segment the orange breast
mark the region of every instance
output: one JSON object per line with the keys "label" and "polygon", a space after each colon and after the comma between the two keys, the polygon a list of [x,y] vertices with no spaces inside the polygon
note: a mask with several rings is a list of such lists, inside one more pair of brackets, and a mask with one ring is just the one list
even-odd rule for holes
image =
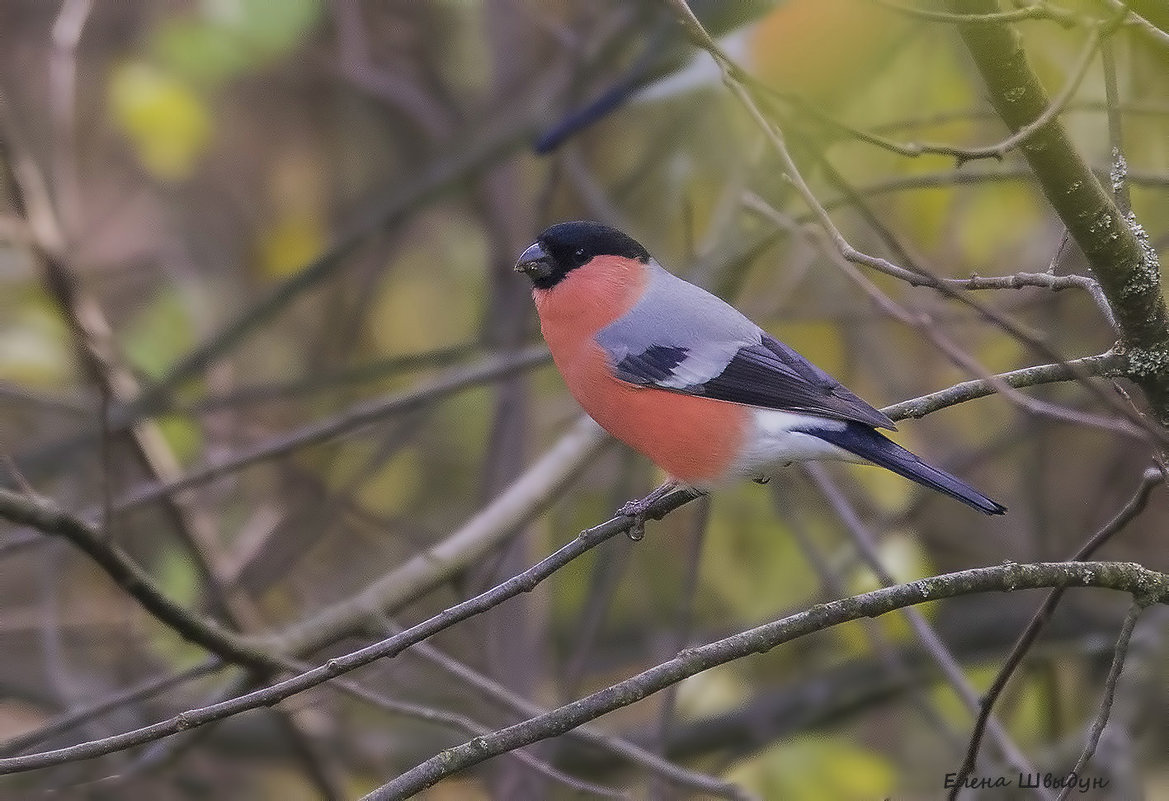
{"label": "orange breast", "polygon": [[611,434],[645,455],[672,476],[696,487],[706,487],[722,482],[735,461],[750,423],[750,410],[735,404],[651,388],[637,387],[614,378],[609,370],[604,352],[598,345],[593,345],[565,353],[553,349],[553,356],[569,389],[587,413]]}
{"label": "orange breast", "polygon": [[706,487],[721,481],[736,460],[750,423],[750,409],[735,404],[633,385],[617,380],[609,370],[606,354],[592,338],[599,330],[630,310],[645,287],[645,275],[641,264],[611,257],[599,257],[585,267],[572,271],[551,290],[535,290],[534,295],[546,342],[568,388],[587,413],[611,434],[645,455],[672,476],[694,486]]}

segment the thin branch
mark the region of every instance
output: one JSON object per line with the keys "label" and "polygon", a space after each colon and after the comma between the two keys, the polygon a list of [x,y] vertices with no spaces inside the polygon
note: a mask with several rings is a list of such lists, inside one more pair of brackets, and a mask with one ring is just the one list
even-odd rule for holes
{"label": "thin branch", "polygon": [[[894,586],[897,582],[881,562],[872,533],[864,525],[854,510],[831,480],[823,466],[813,462],[805,465],[804,469],[849,532],[862,561],[884,587]],[[900,614],[961,702],[976,716],[980,711],[978,694],[964,673],[960,664],[922,613],[914,607],[906,607]],[[1034,767],[1010,737],[1000,721],[992,717],[988,721],[988,728],[997,746],[1011,767],[1021,773],[1029,774],[1034,772]]]}
{"label": "thin branch", "polygon": [[995,375],[993,381],[988,379],[976,379],[959,383],[946,389],[894,404],[883,409],[884,413],[895,421],[908,418],[918,419],[941,409],[995,393],[995,382],[1002,382],[1015,388],[1065,381],[1076,381],[1082,376],[1110,376],[1123,374],[1124,358],[1110,351],[1101,355],[1085,357],[1062,363],[1038,365]]}
{"label": "thin branch", "polygon": [[0,757],[14,755],[49,738],[59,735],[109,712],[177,687],[179,685],[213,673],[226,667],[226,663],[218,659],[209,659],[195,666],[179,672],[147,680],[116,694],[58,716],[47,723],[35,729],[0,742]]}
{"label": "thin branch", "polygon": [[[513,596],[530,591],[542,581],[584,553],[609,539],[630,529],[633,521],[627,517],[617,517],[584,532],[554,553],[532,567],[479,595],[455,605],[399,634],[367,647],[333,659],[314,669],[247,694],[176,715],[167,720],[125,733],[53,751],[0,760],[0,774],[31,770],[104,755],[147,743],[217,721],[246,711],[271,705],[377,660],[392,657],[444,629],[493,607]],[[658,517],[697,497],[691,490],[679,490],[659,500],[650,510],[649,516]],[[1102,570],[1097,580],[1108,582],[1126,580],[1112,572]]]}
{"label": "thin branch", "polygon": [[[369,689],[352,680],[338,678],[327,683],[329,688],[386,712],[457,730],[474,735],[490,733],[491,728],[466,715],[389,697]],[[585,792],[608,798],[629,798],[626,793],[578,779],[541,760],[521,751],[516,751],[510,755],[531,769],[578,792]],[[288,667],[302,671],[311,669],[311,665],[295,660],[288,660]]]}
{"label": "thin branch", "polygon": [[872,0],[877,4],[883,7],[914,18],[930,22],[981,24],[993,24],[1029,20],[1052,20],[1065,27],[1072,27],[1081,20],[1074,12],[1053,5],[1042,0],[1008,11],[998,11],[985,14],[955,14],[901,5],[890,0]]}
{"label": "thin branch", "polygon": [[[1129,609],[1115,645],[1114,656],[1103,690],[1098,713],[1091,726],[1084,749],[1069,775],[1077,776],[1081,775],[1095,752],[1109,718],[1118,682],[1127,656],[1129,644],[1136,625],[1145,607],[1140,601],[1134,600]],[[1077,789],[1074,784],[1068,782],[1058,796],[1057,801],[1066,801],[1073,789]]]}
{"label": "thin branch", "polygon": [[[957,289],[978,290],[1020,289],[1028,287],[1044,288],[1056,292],[1071,288],[1079,288],[1090,292],[1099,284],[1089,276],[1022,272],[1001,276],[982,276],[972,273],[969,278],[934,278],[909,270],[894,276],[913,286],[933,286],[940,283]],[[744,206],[782,228],[790,228],[794,220],[788,220],[774,207],[754,192],[746,192],[743,198]]]}
{"label": "thin branch", "polygon": [[[858,193],[867,197],[924,189],[945,188],[1011,181],[1025,181],[1032,185],[1036,176],[1028,167],[1020,165],[978,170],[973,169],[941,171],[937,172],[898,176],[858,187]],[[1163,189],[1169,185],[1169,175],[1146,171],[1130,170],[1128,177],[1131,184],[1144,187]],[[826,199],[823,204],[827,210],[832,211],[848,204],[849,200],[845,196]],[[1110,180],[1110,168],[1093,167],[1089,172],[1096,180]],[[813,216],[809,214],[797,217],[801,222]]]}
{"label": "thin branch", "polygon": [[[918,603],[974,593],[1055,587],[1089,586],[1107,587],[1139,595],[1145,601],[1169,603],[1169,575],[1153,572],[1135,563],[1087,563],[1004,564],[932,577],[820,605],[785,618],[682,653],[639,674],[548,713],[443,751],[366,796],[362,801],[389,801],[408,797],[457,772],[489,758],[561,734],[585,722],[631,704],[699,672],[754,654],[762,653],[803,636],[861,618],[877,616]],[[0,771],[7,766],[0,760]]]}
{"label": "thin branch", "polygon": [[[170,412],[192,415],[265,402],[288,400],[315,393],[338,390],[352,384],[377,380],[409,372],[452,365],[480,350],[480,344],[468,343],[421,353],[391,357],[335,371],[326,370],[318,371],[309,378],[242,386],[230,393],[209,396],[188,402],[169,396],[156,398],[152,407],[145,409],[140,402],[114,406],[111,412],[110,431],[120,432],[136,424],[144,415]],[[26,464],[57,464],[91,441],[92,435],[84,433],[49,444],[24,460]],[[14,396],[16,390],[8,389],[0,381],[0,395]],[[69,400],[55,402],[65,412],[68,408]],[[42,397],[26,391],[30,403]],[[89,413],[91,407],[86,406],[84,412]],[[46,397],[45,403],[53,403]]]}
{"label": "thin branch", "polygon": [[[1169,30],[1163,30],[1156,26],[1139,14],[1134,12],[1130,8],[1130,17],[1132,22],[1140,32],[1152,41],[1164,47],[1169,47]],[[1126,6],[1119,0],[1107,0],[1108,4],[1115,9],[1120,9]]]}
{"label": "thin branch", "polygon": [[[972,729],[967,753],[959,770],[950,799],[954,801],[965,780],[974,770],[987,721],[998,699],[1025,656],[1051,618],[1064,593],[1064,589],[1053,589],[1018,638],[991,685],[983,695],[980,712]],[[1088,559],[1113,536],[1122,530],[1143,511],[1147,504],[1151,490],[1164,481],[1160,469],[1150,468],[1144,472],[1140,483],[1132,497],[1113,519],[1097,532],[1071,557],[1071,561],[1082,562]]]}
{"label": "thin branch", "polygon": [[534,346],[515,353],[489,357],[470,367],[452,370],[424,385],[402,393],[361,403],[335,416],[317,421],[244,450],[231,458],[197,468],[173,480],[151,484],[135,489],[115,502],[114,509],[119,512],[130,510],[180,491],[210,482],[254,464],[289,453],[300,448],[316,445],[363,426],[380,421],[392,415],[405,413],[423,407],[464,389],[493,381],[547,362],[550,358],[544,346]]}
{"label": "thin branch", "polygon": [[362,19],[362,6],[339,0],[334,0],[329,6],[337,37],[337,70],[354,85],[392,107],[416,125],[429,139],[440,141],[448,138],[454,121],[450,110],[442,105],[434,92],[428,92],[406,77],[373,63],[366,31],[366,24]]}
{"label": "thin branch", "polygon": [[[965,147],[945,144],[912,142],[900,143],[874,133],[855,128],[821,112],[813,106],[795,97],[782,96],[778,98],[793,103],[819,121],[858,140],[903,156],[916,158],[925,155],[941,155],[955,158],[959,166],[969,161],[991,158],[1001,160],[1010,152],[1021,146],[1064,110],[1081,84],[1101,42],[1111,35],[1124,19],[1125,13],[1116,13],[1110,20],[1094,23],[1062,89],[1036,118],[997,143],[983,146]],[[738,67],[732,64],[728,73],[758,89],[756,82]],[[995,24],[995,20],[989,20],[982,14],[978,23],[970,22],[965,24]],[[775,93],[762,87],[768,97]]]}
{"label": "thin branch", "polygon": [[[568,734],[573,738],[641,766],[654,775],[675,785],[715,797],[732,799],[741,796],[741,790],[732,783],[718,778],[684,768],[619,736],[607,733],[596,727],[585,725],[573,730]],[[410,653],[423,659],[471,687],[493,701],[520,715],[533,716],[544,714],[547,710],[450,657],[426,642],[415,644]]]}
{"label": "thin branch", "polygon": [[1151,26],[1169,37],[1169,6],[1160,0],[1123,0],[1123,4],[1134,14],[1139,16]]}
{"label": "thin branch", "polygon": [[269,655],[245,638],[191,613],[167,597],[161,587],[117,544],[108,541],[91,525],[67,513],[54,502],[46,498],[21,494],[0,488],[0,516],[20,524],[31,526],[46,534],[65,538],[89,556],[120,587],[154,617],[185,639],[202,647],[230,662],[253,668],[277,667]]}
{"label": "thin branch", "polygon": [[611,441],[595,422],[583,415],[559,441],[497,497],[448,537],[379,578],[357,593],[296,624],[275,639],[285,653],[309,653],[365,628],[443,583],[494,551],[500,544],[554,501],[571,479]]}
{"label": "thin branch", "polygon": [[52,49],[49,66],[49,88],[48,97],[52,119],[54,161],[52,173],[64,231],[72,231],[78,223],[81,201],[78,183],[76,125],[77,50],[92,11],[93,0],[65,0],[54,22],[51,35]]}
{"label": "thin branch", "polygon": [[[681,651],[693,638],[695,598],[698,591],[703,549],[709,530],[711,500],[709,496],[704,496],[698,500],[689,534],[685,566],[685,576],[680,586],[682,597],[677,605],[677,621],[668,635],[668,642],[656,652],[665,655]],[[651,736],[656,741],[655,750],[664,756],[677,714],[677,700],[678,688],[676,685],[666,689],[660,707],[656,729]],[[654,797],[660,795],[660,788],[655,788]]]}

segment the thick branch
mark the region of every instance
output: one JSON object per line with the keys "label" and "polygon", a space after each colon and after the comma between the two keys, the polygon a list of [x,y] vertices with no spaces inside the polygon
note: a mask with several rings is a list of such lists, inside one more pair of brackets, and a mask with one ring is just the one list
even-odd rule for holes
{"label": "thick branch", "polygon": [[[1052,119],[1035,132],[1021,149],[1049,201],[1088,260],[1114,312],[1130,361],[1130,377],[1142,388],[1158,421],[1169,425],[1169,314],[1161,291],[1158,258],[1139,225],[1122,214],[1074,146],[1060,119]],[[1051,102],[1030,65],[1018,31],[1009,25],[965,24],[958,28],[987,86],[992,105],[1013,132],[1038,119]],[[999,11],[997,0],[950,0],[955,13],[985,14]]]}

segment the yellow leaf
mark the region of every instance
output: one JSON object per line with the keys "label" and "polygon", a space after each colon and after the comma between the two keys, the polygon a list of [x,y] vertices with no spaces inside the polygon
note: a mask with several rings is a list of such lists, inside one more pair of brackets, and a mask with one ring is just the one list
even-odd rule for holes
{"label": "yellow leaf", "polygon": [[446,219],[436,215],[425,221],[428,235],[412,242],[397,253],[394,266],[376,292],[367,330],[370,340],[380,354],[420,352],[468,341],[478,333],[483,293],[483,277],[487,270],[485,255],[487,247],[481,230],[456,218]]}
{"label": "yellow leaf", "polygon": [[168,180],[182,180],[191,174],[210,139],[212,128],[209,114],[203,102],[186,84],[167,73],[142,61],[131,61],[115,68],[110,77],[108,91],[115,122],[130,139],[142,164],[157,177]]}
{"label": "yellow leaf", "polygon": [[263,276],[269,278],[281,278],[296,273],[322,252],[326,242],[326,232],[322,220],[317,215],[293,213],[280,219],[259,233],[257,249],[258,269]]}
{"label": "yellow leaf", "polygon": [[780,743],[735,766],[725,778],[740,784],[765,798],[796,799],[803,801],[866,801],[887,796],[893,790],[896,776],[893,766],[882,756],[876,752],[854,746],[838,738],[809,736]]}
{"label": "yellow leaf", "polygon": [[29,302],[9,313],[0,331],[0,379],[30,386],[53,386],[68,379],[72,371],[72,354],[67,344],[68,335],[60,319],[45,307]]}

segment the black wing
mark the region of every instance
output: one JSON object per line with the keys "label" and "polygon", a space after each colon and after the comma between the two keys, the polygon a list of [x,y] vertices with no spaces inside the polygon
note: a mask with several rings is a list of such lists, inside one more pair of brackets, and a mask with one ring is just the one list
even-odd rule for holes
{"label": "black wing", "polygon": [[677,386],[675,369],[687,360],[687,348],[654,346],[641,353],[628,355],[615,365],[616,376],[628,382],[753,406],[853,422],[895,430],[895,426],[889,418],[859,398],[825,372],[781,342],[764,332],[761,343],[740,348],[717,376],[699,384]]}

